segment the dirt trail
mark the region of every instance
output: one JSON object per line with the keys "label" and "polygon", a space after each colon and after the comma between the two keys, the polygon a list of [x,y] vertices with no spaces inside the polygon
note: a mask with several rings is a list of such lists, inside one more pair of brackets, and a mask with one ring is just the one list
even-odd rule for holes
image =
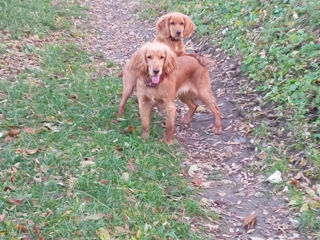
{"label": "dirt trail", "polygon": [[[190,127],[177,123],[176,136],[181,143],[182,151],[186,153],[185,166],[185,175],[189,177],[191,183],[200,188],[199,200],[202,205],[218,213],[223,217],[219,221],[205,222],[195,220],[190,223],[195,232],[202,227],[210,235],[210,239],[246,239],[261,240],[265,239],[272,240],[280,239],[289,240],[308,239],[308,236],[302,236],[295,230],[297,223],[286,209],[285,193],[281,191],[275,192],[270,184],[266,183],[261,171],[261,166],[254,150],[249,144],[250,140],[246,134],[250,126],[246,117],[247,113],[254,110],[255,99],[249,99],[239,94],[239,86],[241,82],[248,81],[241,74],[237,61],[226,57],[221,50],[201,41],[190,39],[185,42],[187,51],[197,50],[202,53],[208,55],[217,61],[217,68],[211,72],[212,86],[219,105],[222,109],[224,130],[221,136],[214,135],[211,131],[213,121],[212,116],[203,107],[201,112],[196,113]],[[128,1],[92,0],[90,9],[91,27],[101,33],[91,44],[93,50],[98,51],[119,64],[123,64],[137,48],[147,41],[152,41],[155,35],[154,21],[140,21],[138,15],[139,1]],[[258,220],[249,234],[242,226],[242,217],[246,216],[254,210]],[[184,106],[178,104],[178,121],[186,110]],[[251,102],[250,108],[243,107],[245,102]]]}

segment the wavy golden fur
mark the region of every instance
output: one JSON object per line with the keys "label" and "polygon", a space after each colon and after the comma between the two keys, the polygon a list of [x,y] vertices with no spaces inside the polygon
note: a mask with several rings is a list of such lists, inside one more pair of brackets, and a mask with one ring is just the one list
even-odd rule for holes
{"label": "wavy golden fur", "polygon": [[[165,141],[169,144],[173,143],[176,107],[174,101],[176,96],[190,108],[187,114],[183,117],[182,122],[186,124],[190,123],[192,117],[198,106],[195,98],[198,97],[211,111],[215,118],[215,126],[212,131],[217,134],[220,134],[222,130],[221,113],[220,109],[217,105],[212,93],[210,83],[210,78],[208,70],[192,57],[186,56],[177,57],[175,53],[166,45],[158,42],[154,42],[146,44],[134,53],[125,68],[123,78],[123,92],[122,99],[119,106],[119,116],[123,115],[125,103],[136,85],[139,104],[139,110],[142,123],[142,135],[146,140],[149,136],[150,122],[150,114],[152,106],[155,105],[164,110],[166,114],[166,122]],[[154,79],[163,79],[153,86],[148,85]]]}

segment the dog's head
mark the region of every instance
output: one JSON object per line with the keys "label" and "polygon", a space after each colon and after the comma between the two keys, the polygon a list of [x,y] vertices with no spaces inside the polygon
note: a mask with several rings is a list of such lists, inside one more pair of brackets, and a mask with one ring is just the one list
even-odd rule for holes
{"label": "dog's head", "polygon": [[195,29],[195,26],[190,17],[181,13],[177,12],[172,12],[174,13],[167,14],[161,17],[160,18],[157,22],[156,26],[159,33],[160,34],[168,38],[170,38],[174,40],[181,40],[181,38],[191,36]]}
{"label": "dog's head", "polygon": [[130,68],[134,70],[142,77],[146,77],[151,78],[153,83],[157,85],[160,81],[160,78],[166,76],[170,75],[177,67],[177,59],[176,55],[169,47],[164,44],[157,42],[152,42],[146,44],[134,53],[131,59],[130,63]]}

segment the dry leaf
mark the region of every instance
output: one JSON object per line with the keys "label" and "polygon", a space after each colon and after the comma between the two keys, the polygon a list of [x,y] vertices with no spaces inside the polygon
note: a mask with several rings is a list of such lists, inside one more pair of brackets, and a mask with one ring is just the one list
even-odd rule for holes
{"label": "dry leaf", "polygon": [[194,177],[195,176],[195,172],[199,170],[197,165],[195,164],[193,165],[191,165],[188,171],[189,176]]}
{"label": "dry leaf", "polygon": [[256,218],[257,218],[255,213],[254,211],[252,212],[248,215],[243,218],[243,227],[246,227],[248,231],[249,230],[252,229],[256,222]]}
{"label": "dry leaf", "polygon": [[96,214],[90,215],[82,217],[79,217],[80,222],[81,221],[94,220],[99,220],[105,218],[111,218],[112,216],[112,214],[111,213],[107,214],[102,213],[98,213]]}
{"label": "dry leaf", "polygon": [[4,119],[5,115],[4,114],[0,114],[0,121],[2,121]]}
{"label": "dry leaf", "polygon": [[201,187],[201,186],[203,182],[203,180],[199,178],[194,178],[196,179],[193,179],[192,183],[197,187]]}
{"label": "dry leaf", "polygon": [[24,232],[24,233],[28,231],[28,228],[24,225],[16,224],[18,225],[15,225],[17,229],[18,229],[22,232]]}
{"label": "dry leaf", "polygon": [[20,129],[12,129],[8,132],[8,136],[13,137],[15,137],[19,135],[20,133]]}
{"label": "dry leaf", "polygon": [[200,112],[206,112],[207,110],[204,106],[200,105],[199,107],[198,105],[197,111]]}
{"label": "dry leaf", "polygon": [[121,178],[126,182],[130,181],[129,180],[129,173],[125,172],[123,173]]}
{"label": "dry leaf", "polygon": [[16,153],[31,155],[32,155],[38,152],[39,150],[39,148],[35,148],[37,149],[16,149]]}
{"label": "dry leaf", "polygon": [[96,233],[98,236],[100,240],[110,240],[111,238],[109,233],[106,229],[102,228],[100,228],[100,229],[96,231]]}
{"label": "dry leaf", "polygon": [[11,199],[7,201],[9,201],[9,202],[17,206],[20,206],[24,201],[24,199]]}
{"label": "dry leaf", "polygon": [[136,131],[136,127],[132,126],[128,126],[128,133],[132,133],[132,132]]}
{"label": "dry leaf", "polygon": [[138,239],[141,238],[142,233],[140,229],[139,229],[136,234],[136,236]]}
{"label": "dry leaf", "polygon": [[24,132],[31,135],[35,135],[36,134],[36,130],[32,128],[26,127],[26,125],[23,129]]}
{"label": "dry leaf", "polygon": [[43,240],[43,238],[41,236],[39,228],[36,226],[33,227],[33,228],[38,238],[38,240]]}

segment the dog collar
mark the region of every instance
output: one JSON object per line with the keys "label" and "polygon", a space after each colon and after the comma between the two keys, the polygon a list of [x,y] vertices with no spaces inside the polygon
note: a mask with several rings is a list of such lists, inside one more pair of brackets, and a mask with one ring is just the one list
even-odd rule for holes
{"label": "dog collar", "polygon": [[159,83],[156,84],[152,82],[150,78],[146,78],[145,77],[144,82],[147,87],[151,87],[153,88],[157,86],[162,82],[164,78],[162,74],[160,77],[160,79]]}

